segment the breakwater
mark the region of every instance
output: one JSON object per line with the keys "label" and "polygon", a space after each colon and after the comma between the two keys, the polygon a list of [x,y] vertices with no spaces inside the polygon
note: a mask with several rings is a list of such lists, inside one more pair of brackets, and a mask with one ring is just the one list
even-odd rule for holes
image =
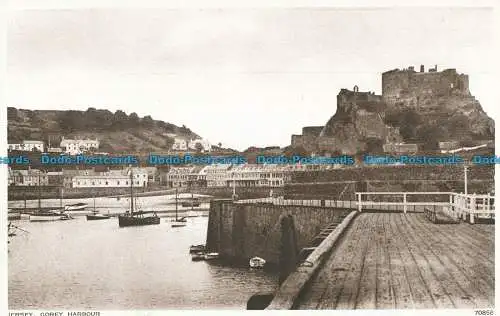
{"label": "breakwater", "polygon": [[225,199],[212,200],[210,206],[206,245],[209,250],[218,252],[223,259],[236,262],[244,262],[255,256],[263,258],[272,265],[280,265],[280,256],[290,244],[285,235],[292,233],[295,253],[309,245],[313,238],[327,225],[347,215],[350,210],[329,207],[288,205],[275,205],[268,203],[240,203]]}

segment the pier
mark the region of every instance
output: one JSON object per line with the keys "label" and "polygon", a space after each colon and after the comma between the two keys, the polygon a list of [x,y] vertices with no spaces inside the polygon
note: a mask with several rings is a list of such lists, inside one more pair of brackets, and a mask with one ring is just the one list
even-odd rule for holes
{"label": "pier", "polygon": [[[309,212],[318,214],[325,210],[344,214],[340,220],[335,221],[324,216],[321,224],[317,222],[308,225],[322,225],[325,229],[318,231],[315,237],[321,237],[318,242],[297,244],[300,252],[308,255],[304,258],[297,257],[296,265],[283,280],[272,301],[261,308],[274,309],[355,309],[464,308],[494,308],[494,238],[495,196],[487,194],[467,194],[452,192],[356,192],[357,201],[315,200],[289,200],[270,198],[236,201],[231,203],[243,205],[265,206],[269,209],[280,209],[288,215],[290,208],[296,207],[309,208]],[[298,240],[308,224],[302,221],[296,225],[296,233]]]}

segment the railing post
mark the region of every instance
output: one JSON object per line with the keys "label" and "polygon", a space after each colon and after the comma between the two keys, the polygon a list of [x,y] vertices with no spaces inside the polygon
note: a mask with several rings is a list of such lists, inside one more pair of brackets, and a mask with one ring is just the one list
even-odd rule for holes
{"label": "railing post", "polygon": [[407,212],[407,194],[405,193],[403,193],[403,210],[406,215]]}
{"label": "railing post", "polygon": [[361,193],[356,193],[358,198],[358,211],[361,212],[362,212],[362,200]]}
{"label": "railing post", "polygon": [[488,193],[487,197],[487,201],[486,206],[487,204],[487,209],[488,213],[491,213],[490,204],[490,194]]}
{"label": "railing post", "polygon": [[473,224],[474,224],[474,216],[476,208],[476,198],[474,193],[473,196],[471,199],[471,204],[469,209],[470,219],[470,223]]}

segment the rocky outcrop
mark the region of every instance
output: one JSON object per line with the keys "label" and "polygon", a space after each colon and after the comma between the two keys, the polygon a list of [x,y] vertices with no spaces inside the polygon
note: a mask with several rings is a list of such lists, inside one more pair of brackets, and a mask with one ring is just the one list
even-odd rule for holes
{"label": "rocky outcrop", "polygon": [[401,70],[395,69],[382,74],[382,95],[376,95],[371,92],[360,92],[356,85],[352,91],[343,88],[337,96],[337,111],[328,121],[319,134],[306,137],[297,134],[292,137],[292,146],[299,144],[312,153],[353,154],[367,152],[381,152],[383,144],[396,143],[414,143],[428,150],[437,149],[438,142],[454,140],[469,144],[482,142],[494,139],[494,121],[485,113],[480,104],[470,92],[468,75],[458,74],[455,69],[448,69],[438,72],[436,67],[425,73],[422,65],[421,72],[415,72],[413,67]]}
{"label": "rocky outcrop", "polygon": [[353,91],[342,89],[337,97],[337,111],[326,124],[320,134],[317,140],[319,151],[325,152],[338,152],[344,154],[349,154],[371,149],[369,144],[384,144],[387,140],[394,141],[402,141],[398,129],[390,126],[384,122],[385,112],[387,106],[380,96],[370,92],[359,92],[356,87]]}

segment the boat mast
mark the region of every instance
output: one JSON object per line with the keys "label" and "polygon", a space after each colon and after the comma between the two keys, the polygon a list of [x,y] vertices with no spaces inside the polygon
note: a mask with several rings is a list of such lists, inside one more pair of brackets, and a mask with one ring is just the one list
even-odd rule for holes
{"label": "boat mast", "polygon": [[175,218],[177,222],[178,220],[178,200],[177,193],[178,195],[178,190],[176,187],[175,192],[175,211],[176,216]]}
{"label": "boat mast", "polygon": [[63,195],[64,193],[62,185],[60,188],[60,207],[62,211],[63,209]]}
{"label": "boat mast", "polygon": [[42,211],[41,210],[41,178],[40,180],[41,173],[41,169],[39,170],[38,181],[38,194],[39,192],[38,197],[38,212]]}
{"label": "boat mast", "polygon": [[131,212],[131,216],[133,216],[134,208],[134,203],[133,198],[134,200],[133,193],[133,175],[132,168],[130,168],[130,201]]}

